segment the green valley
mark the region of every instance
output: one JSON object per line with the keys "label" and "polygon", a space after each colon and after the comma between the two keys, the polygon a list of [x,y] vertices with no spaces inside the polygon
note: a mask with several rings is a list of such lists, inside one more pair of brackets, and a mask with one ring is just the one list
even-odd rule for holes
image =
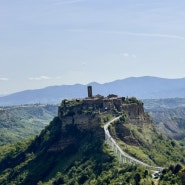
{"label": "green valley", "polygon": [[8,143],[11,143],[16,142],[35,135],[39,133],[53,118],[57,113],[57,106],[55,105],[47,105],[35,104],[33,105],[12,106],[8,107],[0,107],[0,145]]}
{"label": "green valley", "polygon": [[[55,185],[66,184],[91,184],[95,185],[114,184],[134,184],[149,185],[153,184],[166,185],[180,185],[184,183],[185,148],[179,145],[175,140],[169,139],[158,132],[155,128],[151,118],[144,110],[142,102],[134,98],[130,98],[118,97],[112,95],[108,97],[99,96],[85,99],[63,100],[58,109],[58,114],[40,134],[34,138],[25,140],[13,145],[5,146],[0,146],[0,184],[5,185],[16,184],[28,185],[35,184]],[[105,140],[105,135],[103,127],[106,122],[121,114],[121,118],[110,125],[109,128],[111,135],[122,149],[127,154],[152,166],[161,166],[165,168],[161,173],[159,178],[155,179],[152,178],[152,172],[145,167],[132,163],[120,163],[118,159]]]}

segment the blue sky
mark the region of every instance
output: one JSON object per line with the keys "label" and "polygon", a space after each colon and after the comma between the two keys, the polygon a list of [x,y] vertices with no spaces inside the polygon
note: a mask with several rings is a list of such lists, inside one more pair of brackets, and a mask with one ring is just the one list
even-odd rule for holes
{"label": "blue sky", "polygon": [[111,0],[5,0],[1,0],[0,6],[0,94],[6,94],[28,89],[40,88],[52,85],[72,84],[79,83],[86,84],[94,81],[102,83],[134,76],[155,76],[167,78],[180,78],[185,77],[184,73],[185,65],[185,1],[181,0]]}

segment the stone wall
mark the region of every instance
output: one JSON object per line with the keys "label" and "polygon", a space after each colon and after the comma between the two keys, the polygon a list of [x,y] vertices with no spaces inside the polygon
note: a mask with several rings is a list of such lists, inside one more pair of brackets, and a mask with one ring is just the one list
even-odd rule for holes
{"label": "stone wall", "polygon": [[138,101],[134,103],[134,102],[125,101],[125,99],[120,97],[114,97],[112,98],[95,98],[90,99],[90,98],[78,100],[78,102],[76,105],[75,102],[76,100],[71,101],[71,106],[69,105],[64,106],[60,106],[58,110],[58,115],[61,120],[62,120],[63,124],[63,128],[68,124],[76,124],[78,128],[82,130],[91,129],[98,126],[98,125],[100,121],[100,115],[106,113],[112,113],[114,114],[115,112],[120,113],[122,112],[127,114],[130,120],[143,120],[144,118],[144,112],[143,103]]}

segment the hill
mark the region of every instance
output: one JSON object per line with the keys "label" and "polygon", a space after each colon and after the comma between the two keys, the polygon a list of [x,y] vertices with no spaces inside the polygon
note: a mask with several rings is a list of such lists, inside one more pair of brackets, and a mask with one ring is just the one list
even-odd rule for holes
{"label": "hill", "polygon": [[144,99],[142,100],[144,104],[145,109],[147,110],[161,108],[171,109],[181,107],[185,107],[185,98],[166,98],[164,99]]}
{"label": "hill", "polygon": [[[133,77],[115,81],[103,84],[95,83],[89,83],[93,86],[94,94],[101,94],[105,96],[112,93],[116,94],[120,96],[127,96],[131,97],[132,96],[136,97],[140,99],[148,99],[153,98],[157,99],[162,98],[173,98],[177,97],[181,98],[185,98],[185,78],[179,79],[168,79],[153,77],[145,76],[147,77]],[[69,85],[53,86],[47,87],[43,89],[32,90],[28,90],[11,94],[6,96],[0,97],[0,106],[9,105],[31,104],[38,103],[50,104],[53,103],[57,104],[63,99],[69,99],[77,97],[80,98],[85,97],[86,93],[86,85],[77,84],[75,85]]]}
{"label": "hill", "polygon": [[151,172],[141,166],[133,165],[128,163],[122,166],[104,141],[104,132],[103,127],[106,122],[116,116],[122,115],[120,119],[112,124],[109,129],[111,134],[123,149],[130,155],[153,165],[164,165],[166,168],[161,175],[161,178],[157,180],[162,184],[182,184],[183,167],[181,166],[185,164],[185,152],[184,148],[174,141],[168,139],[160,134],[156,131],[150,118],[144,111],[142,102],[134,98],[126,99],[122,97],[106,97],[99,96],[92,99],[86,99],[64,100],[59,107],[58,116],[54,118],[46,128],[35,139],[20,143],[0,148],[0,184],[20,184],[24,185],[35,184],[48,184],[52,185],[67,184],[91,184],[95,185],[112,184],[136,184],[151,185],[154,181],[151,177]]}
{"label": "hill", "polygon": [[181,98],[175,98],[171,99],[153,99],[143,100],[145,105],[145,110],[150,114],[153,119],[157,129],[158,130],[162,133],[166,135],[168,137],[173,138],[179,140],[183,140],[185,137],[185,99]]}
{"label": "hill", "polygon": [[[57,115],[57,105],[48,105],[34,104],[32,105],[12,106],[6,107],[0,107],[0,145],[7,143],[11,143],[19,141],[37,134],[51,121],[53,117]],[[147,99],[143,100],[144,104],[145,111],[148,112],[153,119],[155,124],[155,128],[161,133],[162,133],[168,137],[178,140],[181,140],[185,138],[185,128],[184,130],[185,122],[185,98],[173,98],[171,99]]]}
{"label": "hill", "polygon": [[57,106],[55,105],[46,105],[36,104],[34,105],[30,105],[6,107],[0,107],[0,145],[7,143],[11,143],[16,142],[35,135],[40,133],[40,132],[53,118],[53,117],[57,115]]}

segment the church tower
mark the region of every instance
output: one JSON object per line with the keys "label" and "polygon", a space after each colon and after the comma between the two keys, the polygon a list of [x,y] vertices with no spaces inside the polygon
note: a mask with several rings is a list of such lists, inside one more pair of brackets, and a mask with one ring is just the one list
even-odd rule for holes
{"label": "church tower", "polygon": [[88,98],[92,98],[92,86],[88,86],[87,88],[88,92]]}

